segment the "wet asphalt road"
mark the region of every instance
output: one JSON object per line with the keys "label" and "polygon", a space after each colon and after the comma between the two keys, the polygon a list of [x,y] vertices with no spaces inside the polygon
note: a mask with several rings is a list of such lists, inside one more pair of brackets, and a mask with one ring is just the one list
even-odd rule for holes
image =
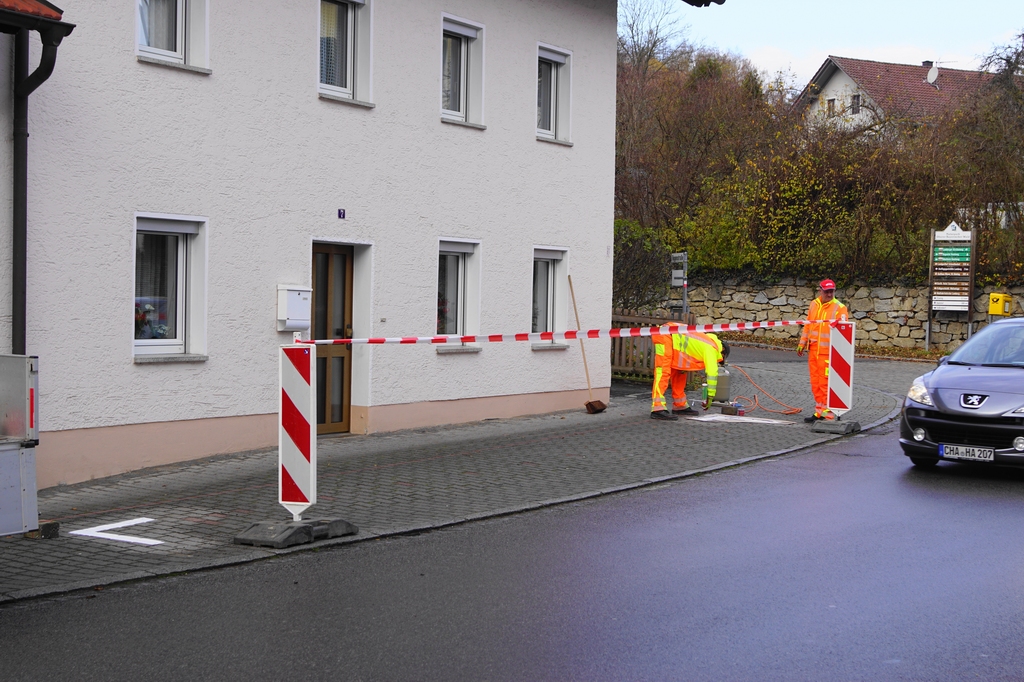
{"label": "wet asphalt road", "polygon": [[174,577],[0,607],[0,667],[4,679],[148,680],[213,679],[490,680],[1012,680],[1024,679],[1024,474],[945,463],[930,471],[916,471],[899,452],[893,425],[871,434],[834,442],[825,447],[647,489],[412,536],[376,541],[197,574]]}

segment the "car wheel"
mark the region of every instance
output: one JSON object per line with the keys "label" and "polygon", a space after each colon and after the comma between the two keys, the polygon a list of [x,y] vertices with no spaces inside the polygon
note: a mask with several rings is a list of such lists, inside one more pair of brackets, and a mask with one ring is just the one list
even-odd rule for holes
{"label": "car wheel", "polygon": [[921,468],[928,468],[936,466],[938,461],[937,459],[917,457],[909,457],[914,466]]}

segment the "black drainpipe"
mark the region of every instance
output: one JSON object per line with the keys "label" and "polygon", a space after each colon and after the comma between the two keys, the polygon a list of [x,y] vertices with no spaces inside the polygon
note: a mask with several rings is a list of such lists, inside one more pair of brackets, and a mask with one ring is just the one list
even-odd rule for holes
{"label": "black drainpipe", "polygon": [[26,355],[27,263],[27,173],[28,129],[28,96],[53,73],[59,42],[71,31],[60,28],[47,28],[39,30],[43,48],[40,63],[32,75],[28,74],[29,50],[29,29],[22,28],[15,35],[14,92],[13,228],[12,353],[16,355]]}

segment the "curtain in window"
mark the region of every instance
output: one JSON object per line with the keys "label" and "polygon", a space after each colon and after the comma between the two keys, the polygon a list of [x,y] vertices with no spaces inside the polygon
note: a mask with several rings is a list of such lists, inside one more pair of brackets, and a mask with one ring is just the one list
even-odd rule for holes
{"label": "curtain in window", "polygon": [[533,275],[533,305],[532,332],[540,332],[553,331],[549,328],[550,312],[550,278],[551,262],[546,260],[535,260]]}
{"label": "curtain in window", "polygon": [[347,77],[348,67],[347,63],[348,51],[348,5],[322,0],[321,5],[320,68],[320,83],[341,88],[348,88]]}
{"label": "curtain in window", "polygon": [[459,304],[459,285],[461,256],[449,254],[439,254],[438,281],[437,326],[437,334],[458,334]]}
{"label": "curtain in window", "polygon": [[182,238],[176,235],[141,233],[137,234],[135,312],[135,339],[177,339],[177,328],[178,240]]}
{"label": "curtain in window", "polygon": [[537,129],[553,132],[552,117],[552,100],[554,73],[555,65],[551,62],[544,60],[538,60]]}
{"label": "curtain in window", "polygon": [[442,108],[449,111],[462,112],[461,98],[462,58],[463,41],[460,37],[445,33],[443,37],[442,54]]}
{"label": "curtain in window", "polygon": [[138,0],[139,21],[141,33],[141,44],[146,46],[177,53],[177,34],[178,0]]}

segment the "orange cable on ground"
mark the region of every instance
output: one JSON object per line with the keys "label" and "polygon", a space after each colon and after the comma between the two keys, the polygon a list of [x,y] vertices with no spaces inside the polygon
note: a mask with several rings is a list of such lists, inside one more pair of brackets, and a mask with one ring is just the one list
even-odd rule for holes
{"label": "orange cable on ground", "polygon": [[749,411],[752,412],[758,408],[770,413],[788,415],[794,415],[802,412],[802,408],[795,407],[785,404],[773,396],[767,391],[754,382],[747,372],[737,365],[731,364],[727,366],[738,369],[750,382],[755,388],[759,390],[776,403],[786,409],[782,410],[774,410],[766,407],[760,403],[756,394],[753,399],[743,396],[736,396],[737,403],[741,400],[748,401],[750,405]]}

